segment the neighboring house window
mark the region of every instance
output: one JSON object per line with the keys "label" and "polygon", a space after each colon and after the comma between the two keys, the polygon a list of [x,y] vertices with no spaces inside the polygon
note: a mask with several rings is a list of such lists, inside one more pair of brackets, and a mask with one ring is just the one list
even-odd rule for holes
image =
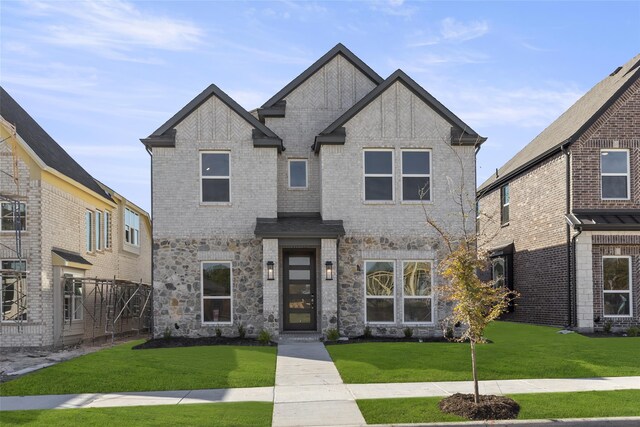
{"label": "neighboring house window", "polygon": [[402,200],[407,201],[431,201],[431,152],[428,150],[402,150]]}
{"label": "neighboring house window", "polygon": [[109,211],[105,211],[104,214],[104,245],[105,249],[111,248],[111,214]]}
{"label": "neighboring house window", "polygon": [[70,275],[66,274],[64,277],[64,320],[82,320],[83,316],[83,290],[82,281],[75,279]]}
{"label": "neighboring house window", "polygon": [[93,238],[92,213],[91,211],[85,211],[85,231],[86,251],[91,253],[93,246],[93,241],[92,243]]}
{"label": "neighboring house window", "polygon": [[[1,321],[23,321],[27,319],[26,300],[26,275],[20,280],[16,273],[7,273],[1,275],[1,281],[0,304],[2,308],[2,314]],[[14,270],[18,272],[26,272],[26,262],[17,260],[2,260],[0,266],[2,270]]]}
{"label": "neighboring house window", "polygon": [[478,199],[476,202],[475,208],[476,206],[476,233],[477,235],[480,231],[480,221],[481,217],[480,210],[480,203]]}
{"label": "neighboring house window", "polygon": [[366,322],[381,323],[392,323],[395,319],[395,292],[394,261],[365,261],[365,278]]}
{"label": "neighboring house window", "polygon": [[[14,215],[13,208],[14,204],[11,202],[0,202],[0,231],[16,231],[16,225],[14,219]],[[23,203],[19,203],[19,212],[20,230],[26,230],[26,205]]]}
{"label": "neighboring house window", "polygon": [[138,247],[140,243],[139,238],[139,215],[135,212],[129,209],[130,208],[125,208],[125,242]]}
{"label": "neighboring house window", "polygon": [[307,159],[289,159],[289,188],[296,189],[307,189]]}
{"label": "neighboring house window", "polygon": [[632,316],[631,303],[632,299],[631,290],[632,277],[631,268],[631,256],[603,256],[603,282],[604,304],[604,316]]}
{"label": "neighboring house window", "polygon": [[393,201],[394,197],[393,182],[393,150],[364,150],[364,185],[365,201]]}
{"label": "neighboring house window", "polygon": [[601,150],[601,183],[602,199],[630,199],[629,188],[629,150]]}
{"label": "neighboring house window", "polygon": [[203,314],[202,318],[204,323],[232,323],[232,266],[231,262],[221,262],[211,261],[209,262],[202,262],[201,272],[202,294],[202,308]]}
{"label": "neighboring house window", "polygon": [[230,202],[230,177],[229,152],[201,152],[201,202]]}
{"label": "neighboring house window", "polygon": [[102,248],[102,241],[101,237],[102,225],[102,214],[100,211],[96,211],[95,214],[95,240],[96,250],[101,250]]}
{"label": "neighboring house window", "polygon": [[510,190],[509,183],[501,188],[501,224],[504,225],[509,223],[510,217],[509,207],[510,203]]}
{"label": "neighboring house window", "polygon": [[432,322],[432,266],[431,262],[421,261],[403,261],[403,298],[404,322],[409,323],[425,323]]}

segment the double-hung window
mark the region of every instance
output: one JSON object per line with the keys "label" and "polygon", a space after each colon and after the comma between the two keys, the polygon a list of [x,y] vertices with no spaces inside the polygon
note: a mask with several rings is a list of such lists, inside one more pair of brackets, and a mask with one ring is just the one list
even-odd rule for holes
{"label": "double-hung window", "polygon": [[232,323],[232,266],[231,262],[206,261],[201,263],[202,303],[202,317],[203,323]]}
{"label": "double-hung window", "polygon": [[425,261],[403,261],[403,301],[404,323],[429,323],[433,321],[432,314],[432,266],[431,262]]}
{"label": "double-hung window", "polygon": [[230,202],[230,175],[229,152],[201,152],[201,202],[206,203],[226,203]]}
{"label": "double-hung window", "polygon": [[91,252],[93,248],[93,218],[92,220],[93,213],[88,210],[85,213],[85,238],[86,252]]}
{"label": "double-hung window", "polygon": [[505,225],[509,223],[510,214],[509,210],[510,204],[510,188],[508,183],[501,188],[500,192],[501,198],[500,196],[501,210],[501,225]]}
{"label": "double-hung window", "polygon": [[373,323],[391,323],[395,321],[395,265],[394,261],[365,261],[365,276],[366,322]]}
{"label": "double-hung window", "polygon": [[139,221],[139,215],[135,212],[129,209],[130,208],[125,208],[125,242],[138,247],[140,243],[139,238],[139,232],[140,228]]}
{"label": "double-hung window", "polygon": [[74,279],[70,274],[65,274],[64,279],[64,320],[68,321],[71,320],[82,320],[83,316],[83,289],[82,280]]}
{"label": "double-hung window", "polygon": [[100,211],[96,211],[95,214],[95,242],[96,250],[101,250],[103,244],[101,236],[102,230],[102,212]]}
{"label": "double-hung window", "polygon": [[27,320],[26,291],[26,262],[17,260],[2,260],[0,266],[2,270],[15,270],[3,272],[1,276],[0,306],[2,310],[1,321],[12,321]]}
{"label": "double-hung window", "polygon": [[289,189],[308,189],[307,161],[306,159],[289,159]]}
{"label": "double-hung window", "polygon": [[620,199],[625,200],[630,198],[629,189],[630,180],[629,167],[629,150],[601,150],[601,193],[602,199]]}
{"label": "double-hung window", "polygon": [[[26,229],[26,207],[25,203],[1,202],[0,205],[0,231],[15,231],[17,226],[16,222],[19,221],[19,229],[23,231]],[[14,217],[14,207],[18,209]]]}
{"label": "double-hung window", "polygon": [[105,249],[107,249],[111,247],[111,223],[110,225],[111,218],[111,214],[110,212],[105,210],[104,213],[104,245]]}
{"label": "double-hung window", "polygon": [[604,256],[602,260],[603,264],[603,283],[604,315],[613,317],[616,316],[632,316],[631,306],[632,298],[631,289],[632,277],[630,256]]}
{"label": "double-hung window", "polygon": [[402,201],[431,201],[431,152],[428,150],[402,150]]}
{"label": "double-hung window", "polygon": [[364,151],[364,197],[365,201],[394,201],[394,195],[393,150],[372,149]]}

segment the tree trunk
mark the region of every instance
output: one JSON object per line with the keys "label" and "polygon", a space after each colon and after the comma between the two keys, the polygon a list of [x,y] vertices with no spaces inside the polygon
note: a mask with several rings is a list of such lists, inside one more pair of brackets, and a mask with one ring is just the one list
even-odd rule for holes
{"label": "tree trunk", "polygon": [[472,339],[470,339],[471,352],[472,360],[472,370],[474,386],[474,402],[479,405],[479,388],[477,375],[476,358],[476,354],[475,341]]}

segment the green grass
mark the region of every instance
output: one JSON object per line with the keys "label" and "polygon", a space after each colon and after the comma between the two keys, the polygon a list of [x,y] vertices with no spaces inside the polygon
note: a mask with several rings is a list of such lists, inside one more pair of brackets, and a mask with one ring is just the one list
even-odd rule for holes
{"label": "green grass", "polygon": [[25,395],[58,394],[198,389],[244,387],[273,386],[275,381],[276,349],[272,347],[242,346],[209,346],[159,349],[131,350],[133,346],[142,341],[135,341],[79,357],[32,373],[0,385],[0,395]]}
{"label": "green grass", "polygon": [[[604,391],[561,393],[515,394],[509,396],[520,404],[521,408],[518,419],[592,418],[603,417],[634,416],[640,416],[640,390],[618,390],[616,391]],[[456,416],[442,413],[438,407],[438,403],[443,397],[431,397],[429,398],[407,398],[358,400],[357,403],[364,417],[368,424],[445,422],[450,421],[467,421],[466,419]]]}
{"label": "green grass", "polygon": [[[640,375],[640,364],[637,359],[640,352],[640,338],[590,338],[577,334],[557,335],[558,328],[503,322],[496,322],[487,328],[485,336],[494,343],[478,345],[477,351],[479,376],[480,380],[531,378],[572,378],[606,376],[627,376]],[[367,343],[326,346],[344,381],[348,383],[373,383],[471,380],[471,358],[468,344],[438,342],[434,343]]]}
{"label": "green grass", "polygon": [[207,425],[226,426],[271,426],[273,404],[269,403],[257,402],[243,402],[241,403],[228,403],[152,406],[104,408],[45,410],[13,411],[0,412],[0,421],[3,426],[81,426],[85,427],[113,425],[118,423],[128,426],[175,426],[182,425],[203,426]]}

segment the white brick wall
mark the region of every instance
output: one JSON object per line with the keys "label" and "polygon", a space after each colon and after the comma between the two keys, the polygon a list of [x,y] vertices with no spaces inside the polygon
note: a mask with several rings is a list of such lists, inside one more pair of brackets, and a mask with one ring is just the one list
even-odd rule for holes
{"label": "white brick wall", "polygon": [[[279,264],[280,266],[279,254],[278,239],[262,239],[263,251],[263,259],[262,263],[263,279],[263,312],[264,318],[268,321],[269,317],[273,316],[273,321],[266,324],[272,334],[277,335],[279,332],[279,297]],[[274,261],[274,280],[268,280],[267,273],[267,261]]]}
{"label": "white brick wall", "polygon": [[576,295],[577,325],[578,329],[592,333],[594,326],[593,270],[592,259],[592,232],[585,231],[576,238],[575,254],[576,270]]}
{"label": "white brick wall", "polygon": [[[337,243],[336,239],[321,239],[321,255],[319,260],[319,264],[321,281],[321,297],[320,301],[321,307],[321,330],[324,334],[330,328],[337,328],[337,323],[330,324],[330,320],[333,318],[337,319],[337,298],[338,294],[337,285],[338,281],[337,276],[338,259],[337,261]],[[333,280],[326,280],[326,269],[325,264],[328,260],[333,263]]]}

